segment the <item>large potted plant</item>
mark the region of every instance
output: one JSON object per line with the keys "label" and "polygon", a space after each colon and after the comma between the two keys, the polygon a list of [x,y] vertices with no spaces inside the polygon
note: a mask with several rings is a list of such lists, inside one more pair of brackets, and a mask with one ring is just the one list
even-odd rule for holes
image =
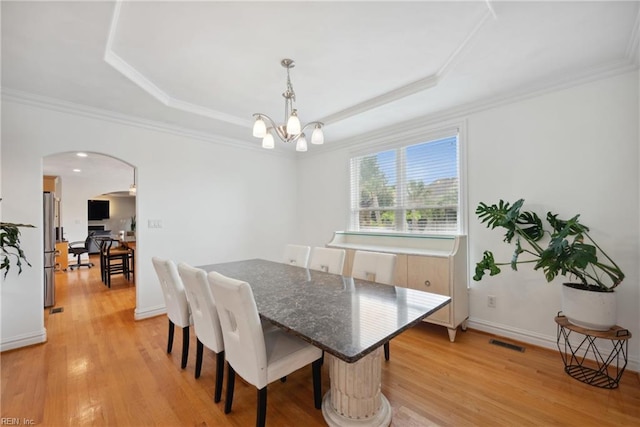
{"label": "large potted plant", "polygon": [[548,283],[558,276],[567,276],[570,281],[563,284],[562,301],[562,311],[569,321],[575,325],[594,330],[607,330],[616,323],[616,302],[614,290],[624,279],[624,274],[617,265],[588,234],[589,228],[579,222],[579,214],[567,220],[559,219],[557,215],[550,212],[546,215],[547,228],[535,212],[521,210],[525,200],[521,199],[512,204],[501,200],[498,204],[488,205],[481,202],[475,211],[479,218],[489,228],[494,229],[498,227],[506,230],[504,241],[516,245],[511,261],[503,263],[496,262],[491,251],[484,251],[483,258],[476,266],[474,280],[480,281],[487,271],[492,276],[500,273],[500,265],[510,265],[513,270],[517,270],[518,264],[533,263],[534,270],[542,270]]}

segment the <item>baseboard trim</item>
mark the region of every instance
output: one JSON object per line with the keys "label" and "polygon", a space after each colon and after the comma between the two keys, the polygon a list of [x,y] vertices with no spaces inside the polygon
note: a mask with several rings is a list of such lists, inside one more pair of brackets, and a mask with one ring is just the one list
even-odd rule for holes
{"label": "baseboard trim", "polygon": [[45,343],[47,340],[47,332],[45,327],[41,331],[25,334],[20,335],[4,340],[0,343],[0,352],[6,351],[38,344]]}
{"label": "baseboard trim", "polygon": [[166,314],[167,310],[165,305],[160,305],[162,306],[158,306],[145,309],[141,310],[137,306],[134,311],[134,318],[136,321],[150,318],[165,314]]}
{"label": "baseboard trim", "polygon": [[[506,325],[469,318],[468,327],[480,331],[530,344],[556,351],[558,351],[556,336],[549,336],[529,331],[511,327]],[[629,356],[626,369],[632,371],[640,373],[640,358],[633,356]]]}

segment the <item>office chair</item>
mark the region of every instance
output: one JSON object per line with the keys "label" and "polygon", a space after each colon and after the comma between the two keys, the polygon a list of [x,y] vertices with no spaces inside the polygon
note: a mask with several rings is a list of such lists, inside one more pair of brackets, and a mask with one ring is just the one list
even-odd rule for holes
{"label": "office chair", "polygon": [[82,267],[87,267],[91,268],[94,264],[90,262],[84,263],[81,262],[81,255],[89,252],[89,248],[92,238],[93,237],[89,236],[83,241],[78,241],[69,243],[69,252],[76,256],[76,264],[72,264],[67,267],[71,269]]}

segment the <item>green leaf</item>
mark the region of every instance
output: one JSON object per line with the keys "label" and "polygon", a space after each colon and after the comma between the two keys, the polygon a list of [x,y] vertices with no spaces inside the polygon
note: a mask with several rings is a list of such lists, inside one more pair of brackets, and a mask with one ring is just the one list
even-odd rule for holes
{"label": "green leaf", "polygon": [[2,222],[0,225],[0,246],[1,250],[0,255],[2,260],[0,264],[0,271],[4,271],[4,278],[7,275],[11,267],[11,259],[15,259],[15,264],[18,269],[18,274],[22,273],[22,264],[23,260],[28,266],[31,266],[20,246],[20,234],[19,227],[35,228],[33,225],[8,223]]}
{"label": "green leaf", "polygon": [[483,254],[483,259],[476,264],[475,274],[472,278],[476,281],[480,281],[485,274],[485,270],[490,272],[490,276],[493,276],[499,274],[501,270],[496,264],[492,252],[486,250]]}

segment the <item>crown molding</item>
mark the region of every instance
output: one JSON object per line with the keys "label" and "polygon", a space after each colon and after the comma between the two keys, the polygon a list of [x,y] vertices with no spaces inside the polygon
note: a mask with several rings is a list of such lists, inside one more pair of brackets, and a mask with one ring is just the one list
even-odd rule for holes
{"label": "crown molding", "polygon": [[452,108],[428,114],[420,118],[399,123],[359,135],[342,139],[322,146],[317,146],[316,150],[306,153],[307,156],[317,155],[331,151],[346,149],[357,149],[362,146],[370,144],[381,144],[399,136],[406,138],[419,135],[436,126],[464,121],[469,115],[558,91],[586,84],[595,81],[600,80],[639,70],[639,66],[628,59],[607,64],[557,79],[548,79],[535,82],[528,86],[493,97],[456,106]]}
{"label": "crown molding", "polygon": [[65,113],[171,134],[236,148],[240,148],[283,157],[313,156],[332,151],[356,147],[389,139],[401,133],[409,135],[422,132],[437,125],[450,122],[459,121],[464,117],[475,113],[546,94],[555,91],[566,89],[595,81],[638,70],[638,65],[628,60],[624,60],[565,78],[561,80],[539,82],[528,87],[492,98],[465,104],[446,110],[426,115],[420,119],[407,121],[360,135],[346,138],[319,146],[314,146],[314,150],[303,153],[299,153],[286,150],[264,150],[259,146],[246,141],[193,130],[160,122],[70,102],[4,87],[1,90],[2,102],[12,102]]}
{"label": "crown molding", "polygon": [[294,157],[294,153],[284,150],[263,150],[259,144],[233,138],[225,137],[210,133],[198,131],[157,121],[137,117],[98,108],[70,102],[9,88],[3,87],[0,92],[3,102],[11,102],[63,113],[71,114],[104,121],[180,136],[230,147],[250,150],[262,153],[268,151],[274,155],[289,157]]}

